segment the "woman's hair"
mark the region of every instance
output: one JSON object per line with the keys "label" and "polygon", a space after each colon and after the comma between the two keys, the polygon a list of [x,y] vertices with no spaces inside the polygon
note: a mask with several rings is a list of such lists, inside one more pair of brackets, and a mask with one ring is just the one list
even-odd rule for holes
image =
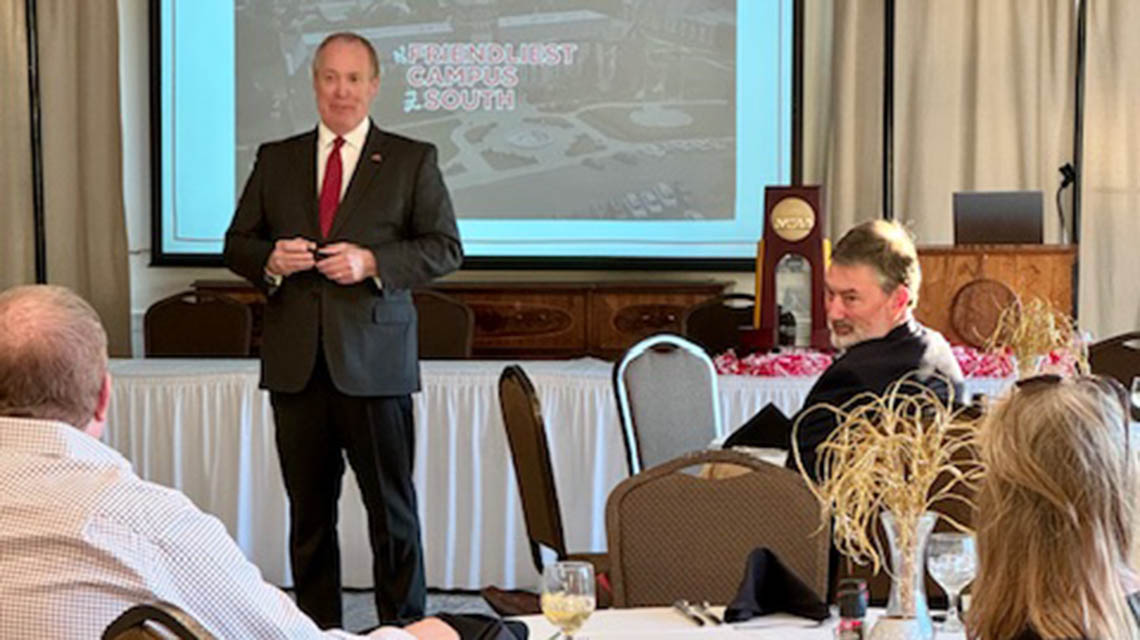
{"label": "woman's hair", "polygon": [[979,563],[968,614],[971,636],[983,640],[1007,640],[1030,628],[1043,639],[1086,638],[1121,640],[1138,637],[1121,578],[1132,542],[1134,494],[1124,390],[1115,380],[1086,376],[1071,379],[1049,378],[1024,380],[990,411],[981,432],[981,454],[987,470],[977,497],[977,543]]}

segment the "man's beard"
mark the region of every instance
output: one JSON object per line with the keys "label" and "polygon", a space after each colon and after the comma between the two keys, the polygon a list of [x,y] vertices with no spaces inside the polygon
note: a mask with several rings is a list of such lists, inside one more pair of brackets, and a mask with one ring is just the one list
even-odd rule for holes
{"label": "man's beard", "polygon": [[[828,323],[831,345],[838,350],[845,350],[868,339],[867,335],[852,323],[840,320]],[[849,329],[841,335],[835,330],[839,328]]]}

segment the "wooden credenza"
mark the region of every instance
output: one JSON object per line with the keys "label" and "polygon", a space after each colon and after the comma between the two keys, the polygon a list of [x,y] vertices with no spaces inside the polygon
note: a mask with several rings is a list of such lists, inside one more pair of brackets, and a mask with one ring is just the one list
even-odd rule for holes
{"label": "wooden credenza", "polygon": [[[690,306],[723,293],[729,283],[717,281],[617,281],[613,282],[435,282],[432,289],[461,300],[473,309],[476,320],[473,355],[480,358],[558,358],[590,355],[603,358],[615,358],[640,339],[661,331],[680,332],[683,313]],[[254,309],[254,349],[260,344],[260,308],[265,301],[259,292],[243,281],[198,281],[193,284],[195,290],[224,295],[252,305]]]}
{"label": "wooden credenza", "polygon": [[[481,358],[558,358],[588,355],[613,359],[641,338],[662,331],[680,332],[682,315],[688,307],[724,292],[728,282],[699,281],[529,282],[475,282],[449,281],[432,283],[431,288],[466,302],[475,312],[474,356]],[[980,279],[999,281],[1025,300],[1035,296],[1050,300],[1056,308],[1069,312],[1073,304],[1072,274],[1077,252],[1074,246],[1040,245],[982,245],[974,246],[928,246],[917,249],[924,277],[915,316],[923,323],[943,333],[953,343],[964,342],[951,321],[960,290]],[[245,281],[195,281],[194,289],[225,295],[251,305],[254,312],[254,350],[260,344],[260,318],[264,297]]]}
{"label": "wooden credenza", "polygon": [[[927,246],[917,248],[922,271],[922,284],[915,315],[918,320],[939,331],[954,344],[966,341],[955,329],[952,319],[959,293],[966,285],[982,279],[996,281],[1005,285],[1024,301],[1037,297],[1051,302],[1056,309],[1071,314],[1073,310],[1073,269],[1078,249],[1072,245],[968,245],[964,246]],[[989,309],[979,309],[980,313],[991,313]]]}
{"label": "wooden credenza", "polygon": [[722,293],[728,283],[709,281],[621,281],[605,282],[528,283],[524,282],[435,282],[431,288],[462,300],[474,309],[476,320],[474,352],[479,357],[569,357],[589,355],[605,358],[617,357],[638,340],[661,331],[680,332],[682,315],[688,307]]}

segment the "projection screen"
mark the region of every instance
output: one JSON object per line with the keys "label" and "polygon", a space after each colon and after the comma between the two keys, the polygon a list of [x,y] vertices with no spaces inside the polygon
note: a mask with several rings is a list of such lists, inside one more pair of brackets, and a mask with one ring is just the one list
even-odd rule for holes
{"label": "projection screen", "polygon": [[217,262],[225,231],[260,144],[312,129],[317,121],[311,77],[314,50],[329,33],[351,30],[371,40],[381,59],[381,87],[370,116],[385,131],[433,142],[454,203],[467,256],[479,259],[524,259],[520,265],[562,264],[568,259],[644,265],[646,260],[738,263],[752,256],[761,231],[764,186],[789,183],[791,172],[792,0],[212,0],[208,2],[153,1],[155,204],[155,263]]}

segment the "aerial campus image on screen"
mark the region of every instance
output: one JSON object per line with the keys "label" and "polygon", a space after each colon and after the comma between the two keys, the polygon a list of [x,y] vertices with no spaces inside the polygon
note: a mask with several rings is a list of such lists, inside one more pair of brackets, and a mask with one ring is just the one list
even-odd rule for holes
{"label": "aerial campus image on screen", "polygon": [[385,130],[434,143],[460,219],[716,220],[734,217],[736,145],[736,4],[735,0],[241,0],[235,3],[237,188],[244,184],[259,144],[313,128],[316,122],[310,71],[316,46],[330,33],[351,29],[371,41],[381,60],[381,88],[372,112],[375,123]]}

